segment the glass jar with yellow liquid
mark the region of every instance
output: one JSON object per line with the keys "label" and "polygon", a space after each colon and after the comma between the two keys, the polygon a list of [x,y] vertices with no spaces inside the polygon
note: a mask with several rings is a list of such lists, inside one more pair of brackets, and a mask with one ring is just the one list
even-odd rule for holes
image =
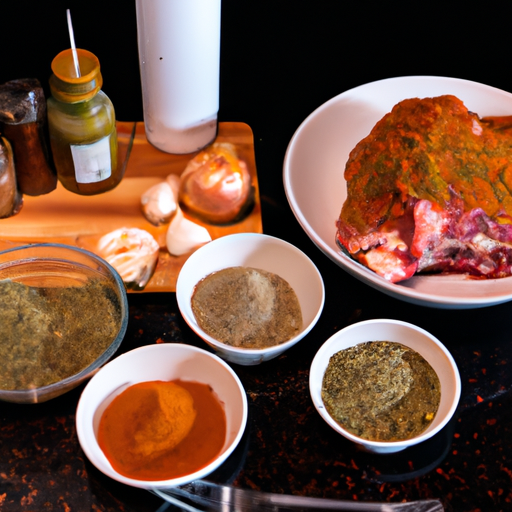
{"label": "glass jar with yellow liquid", "polygon": [[47,101],[47,107],[50,142],[59,181],[64,187],[72,192],[83,195],[99,194],[115,187],[122,179],[122,167],[117,160],[117,137],[114,108],[109,98],[101,91],[102,81],[99,61],[95,55],[85,50],[77,49],[79,73],[77,73],[71,48],[58,54],[52,62],[52,75],[49,81],[52,95]]}

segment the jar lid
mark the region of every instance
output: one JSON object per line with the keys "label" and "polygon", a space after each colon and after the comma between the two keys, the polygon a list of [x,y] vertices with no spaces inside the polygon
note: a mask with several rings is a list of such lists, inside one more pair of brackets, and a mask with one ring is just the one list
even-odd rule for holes
{"label": "jar lid", "polygon": [[80,102],[92,98],[101,88],[103,82],[98,58],[92,53],[86,50],[80,49],[76,50],[78,57],[81,77],[77,77],[73,58],[72,50],[68,49],[59,53],[53,60],[51,66],[53,73],[49,81],[52,94],[57,100],[70,103]]}

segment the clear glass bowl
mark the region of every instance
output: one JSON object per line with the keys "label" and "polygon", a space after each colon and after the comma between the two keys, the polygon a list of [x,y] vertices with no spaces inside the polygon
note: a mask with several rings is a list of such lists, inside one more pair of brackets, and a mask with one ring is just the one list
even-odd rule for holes
{"label": "clear glass bowl", "polygon": [[[115,354],[123,339],[127,328],[129,314],[127,297],[124,283],[116,271],[105,261],[92,253],[75,247],[58,244],[35,244],[10,249],[0,252],[0,283],[8,280],[31,287],[49,289],[62,288],[67,289],[76,287],[82,288],[93,283],[99,285],[101,290],[108,289],[110,300],[120,312],[119,328],[116,336],[96,359],[78,372],[53,383],[28,389],[0,389],[0,400],[19,403],[34,403],[43,402],[61,395],[77,386],[90,377]],[[32,320],[25,315],[31,315],[30,309],[23,311],[26,319],[23,323],[27,324]],[[38,347],[36,340],[31,339],[35,353]],[[4,363],[15,365],[15,358],[11,353],[12,363]],[[87,333],[80,342],[87,343]],[[56,328],[56,336],[61,335]],[[84,317],[90,312],[84,311]],[[35,310],[34,315],[39,314]]]}

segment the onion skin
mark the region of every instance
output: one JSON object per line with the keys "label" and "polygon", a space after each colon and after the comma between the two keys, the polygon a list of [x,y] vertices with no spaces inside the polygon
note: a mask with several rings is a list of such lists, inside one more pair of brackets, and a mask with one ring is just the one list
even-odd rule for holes
{"label": "onion skin", "polygon": [[198,154],[188,164],[181,177],[179,196],[180,206],[189,214],[195,216],[205,222],[213,224],[229,224],[237,221],[245,214],[252,202],[253,190],[250,173],[245,162],[239,159],[232,144],[222,143],[215,143]]}

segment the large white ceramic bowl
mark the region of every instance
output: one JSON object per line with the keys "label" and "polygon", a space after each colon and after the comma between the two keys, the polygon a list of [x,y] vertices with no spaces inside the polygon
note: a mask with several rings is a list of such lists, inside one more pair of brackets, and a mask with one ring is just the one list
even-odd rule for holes
{"label": "large white ceramic bowl", "polygon": [[[325,294],[322,277],[313,262],[299,249],[283,240],[263,234],[241,233],[218,238],[202,247],[192,254],[184,264],[177,279],[176,292],[178,306],[185,321],[217,354],[228,361],[243,365],[255,365],[278,356],[301,340],[315,325],[323,309]],[[303,329],[298,335],[287,341],[275,346],[259,349],[248,349],[230,346],[216,340],[201,329],[196,320],[192,310],[191,300],[196,284],[205,277],[215,271],[234,266],[254,267],[274,273],[286,280],[296,293],[301,307],[303,319]]]}
{"label": "large white ceramic bowl", "polygon": [[343,173],[350,152],[360,140],[368,135],[376,123],[400,101],[407,98],[424,97],[452,94],[460,98],[470,110],[482,116],[502,116],[512,115],[512,94],[483,84],[454,78],[427,76],[412,76],[386,79],[366,84],[344,92],[326,102],[309,115],[297,129],[290,142],[285,156],[283,172],[284,187],[290,206],[302,228],[322,252],[347,272],[369,285],[393,297],[417,304],[441,308],[475,308],[493,305],[512,300],[512,277],[484,280],[475,280],[463,275],[419,275],[398,283],[391,283],[343,253],[336,244],[335,236],[336,232],[335,224],[347,194],[346,184]]}
{"label": "large white ceramic bowl", "polygon": [[[103,473],[113,479],[131,486],[147,489],[163,489],[182,485],[205,477],[221,465],[237,446],[244,432],[247,420],[247,399],[243,386],[234,371],[222,360],[213,354],[196,347],[180,344],[158,344],[135,349],[116,358],[101,369],[86,386],[79,401],[76,416],[76,425],[79,442],[88,459]],[[227,424],[225,443],[221,451],[214,461],[196,472],[177,478],[167,480],[145,481],[128,478],[115,471],[99,446],[97,436],[100,419],[105,409],[115,397],[128,387],[139,382],[159,380],[170,381],[175,379],[197,382],[210,385],[224,406]]]}
{"label": "large white ceramic bowl", "polygon": [[[442,429],[452,417],[457,407],[460,398],[461,384],[459,372],[453,357],[440,341],[426,331],[414,325],[400,321],[388,319],[374,319],[353,324],[336,333],[323,344],[313,359],[310,371],[310,392],[315,408],[330,427],[348,439],[360,445],[368,451],[378,453],[392,453],[400,451],[429,439]],[[392,442],[369,441],[356,436],[343,428],[335,421],[327,411],[322,400],[321,391],[323,377],[331,356],[341,350],[367,341],[387,341],[400,343],[418,352],[432,367],[439,377],[441,386],[441,395],[440,404],[435,418],[426,430],[416,437],[407,440]]]}

